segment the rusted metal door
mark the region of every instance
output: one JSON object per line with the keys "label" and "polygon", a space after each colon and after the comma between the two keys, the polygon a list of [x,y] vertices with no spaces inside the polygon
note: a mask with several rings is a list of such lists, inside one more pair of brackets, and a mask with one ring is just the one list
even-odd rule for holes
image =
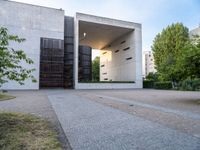
{"label": "rusted metal door", "polygon": [[41,38],[41,44],[40,63],[40,88],[60,87],[61,87],[65,86],[63,85],[64,81],[63,80],[64,62],[64,41],[62,40],[57,39]]}

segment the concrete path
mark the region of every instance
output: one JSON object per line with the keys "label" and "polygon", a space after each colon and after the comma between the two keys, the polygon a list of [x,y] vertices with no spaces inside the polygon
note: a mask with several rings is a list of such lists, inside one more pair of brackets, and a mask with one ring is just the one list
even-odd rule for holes
{"label": "concrete path", "polygon": [[89,100],[80,96],[76,95],[76,93],[71,91],[64,91],[60,92],[48,92],[48,97],[57,115],[59,120],[70,143],[72,148],[75,150],[142,150],[200,150],[200,139],[196,137],[190,135],[167,127],[157,123],[138,117],[129,114],[121,111]]}
{"label": "concrete path", "polygon": [[64,132],[63,131],[56,114],[55,113],[50,103],[46,94],[45,90],[36,91],[36,90],[31,91],[24,90],[26,91],[9,91],[9,93],[8,94],[16,97],[15,99],[3,101],[0,101],[0,112],[13,112],[30,113],[30,114],[38,116],[51,122],[52,126],[58,134],[58,138],[61,143],[64,150],[71,150],[71,148],[67,139]]}
{"label": "concrete path", "polygon": [[183,116],[193,119],[197,119],[200,120],[200,114],[191,112],[189,111],[183,111],[175,109],[165,108],[167,107],[160,106],[153,104],[149,104],[142,102],[137,102],[127,99],[123,98],[122,100],[122,98],[118,98],[104,95],[94,95],[100,98],[109,99],[120,102],[125,103],[131,105],[133,105],[145,107],[150,109],[154,109],[160,111],[162,111],[168,113],[172,113]]}

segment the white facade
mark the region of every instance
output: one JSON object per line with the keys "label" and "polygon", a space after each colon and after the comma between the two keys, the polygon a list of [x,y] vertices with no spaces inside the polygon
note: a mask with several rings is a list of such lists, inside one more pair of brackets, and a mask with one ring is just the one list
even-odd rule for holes
{"label": "white facade", "polygon": [[200,37],[200,25],[199,27],[190,31],[190,36],[195,35],[199,35]]}
{"label": "white facade", "polygon": [[135,64],[136,56],[135,58],[134,38],[134,31],[132,31],[123,36],[111,43],[109,47],[105,47],[104,50],[101,51],[100,58],[100,81],[135,81],[136,79],[135,69],[136,65]]}
{"label": "white facade", "polygon": [[144,65],[145,69],[145,77],[150,73],[155,73],[156,71],[155,67],[153,54],[152,51],[146,51],[142,54],[144,55],[144,60],[145,64],[144,62],[145,67]]}
{"label": "white facade", "polygon": [[[74,74],[74,89],[115,89],[138,88],[142,88],[142,33],[141,24],[95,16],[77,13],[74,19]],[[9,34],[16,35],[27,40],[22,43],[10,43],[9,46],[15,49],[20,49],[24,50],[28,57],[29,57],[34,61],[33,65],[22,63],[23,67],[30,69],[34,68],[37,70],[33,72],[33,76],[38,80],[34,84],[30,79],[26,80],[24,85],[20,85],[14,81],[10,81],[3,85],[2,89],[39,89],[40,63],[40,42],[41,38],[48,38],[64,40],[64,12],[63,10],[44,7],[10,1],[4,0],[0,0],[0,26],[8,28]],[[134,81],[135,83],[87,83],[78,83],[78,49],[79,43],[79,27],[81,21],[87,23],[85,27],[91,31],[87,25],[95,24],[100,28],[94,28],[100,31],[98,32],[93,32],[93,37],[87,42],[93,42],[91,44],[101,46],[96,49],[106,50],[112,52],[112,61],[108,66],[107,73],[108,71],[108,78],[114,81]],[[119,48],[120,53],[115,53],[113,52]],[[108,44],[113,46],[105,49]],[[101,57],[101,65],[103,62],[103,57]],[[127,51],[123,49],[130,47]],[[104,73],[102,69],[100,73]],[[89,43],[88,46],[92,46]],[[131,59],[126,59],[131,57]]]}
{"label": "white facade", "polygon": [[[141,24],[112,19],[83,14],[77,13],[75,20],[75,58],[74,62],[75,68],[74,72],[75,84],[75,89],[123,89],[138,88],[142,88],[142,43]],[[78,83],[78,54],[79,36],[81,35],[79,32],[80,22],[95,23],[95,25],[98,30],[93,34],[94,38],[87,37],[89,40],[85,39],[85,43],[91,43],[91,41],[97,45],[90,45],[92,48],[98,48],[103,51],[100,53],[102,54],[105,52],[105,48],[107,53],[105,58],[103,55],[100,56],[101,65],[103,65],[105,62],[107,66],[105,70],[101,69],[100,74],[102,82],[103,78],[102,74],[107,71],[108,76],[108,80],[117,81],[133,81],[136,83]],[[106,43],[106,37],[101,34],[110,34],[106,35],[109,37],[108,40],[113,39],[111,34],[115,35],[116,33],[111,29],[117,27],[122,29],[115,29],[119,32],[123,32],[123,27],[126,31],[128,28],[131,32],[125,34],[121,37],[114,40],[109,43]],[[116,50],[120,50],[119,55],[117,55],[113,52]],[[92,39],[96,39],[100,41],[92,41]],[[129,61],[125,59],[132,57]],[[127,51],[122,49],[129,48]],[[106,48],[106,45],[112,45],[110,46]],[[97,38],[96,34],[100,35]],[[124,40],[126,42],[121,44]],[[80,43],[84,45],[84,42]],[[104,37],[100,39],[99,37]],[[87,30],[90,32],[90,29]],[[94,47],[93,46],[98,46]]]}
{"label": "white facade", "polygon": [[23,63],[23,66],[27,68],[34,68],[37,70],[33,72],[34,77],[37,79],[37,83],[32,83],[31,80],[26,80],[24,85],[20,85],[14,81],[10,81],[3,85],[2,89],[39,89],[39,78],[40,56],[40,38],[45,37],[59,39],[64,39],[64,11],[62,10],[43,7],[15,2],[0,0],[0,26],[8,28],[10,34],[18,35],[19,37],[27,39],[26,41],[20,44],[11,42],[9,46],[15,49],[20,49],[24,50],[28,57],[29,57],[34,61],[34,65],[27,65]]}

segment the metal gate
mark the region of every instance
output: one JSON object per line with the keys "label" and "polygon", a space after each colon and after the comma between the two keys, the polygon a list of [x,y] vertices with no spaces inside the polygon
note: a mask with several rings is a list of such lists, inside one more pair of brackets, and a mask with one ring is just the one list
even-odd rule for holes
{"label": "metal gate", "polygon": [[41,38],[41,44],[40,63],[40,88],[43,88],[48,87],[46,88],[53,87],[63,87],[64,85],[63,86],[64,80],[63,82],[64,60],[64,41],[62,40],[57,39]]}

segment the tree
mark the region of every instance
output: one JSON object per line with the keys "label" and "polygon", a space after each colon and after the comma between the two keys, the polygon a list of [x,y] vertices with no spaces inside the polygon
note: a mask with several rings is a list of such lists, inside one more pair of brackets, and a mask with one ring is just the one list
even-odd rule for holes
{"label": "tree", "polygon": [[34,63],[31,59],[27,57],[23,50],[16,50],[8,46],[10,42],[15,42],[20,43],[26,40],[18,37],[19,36],[13,35],[9,35],[7,29],[3,27],[0,27],[0,87],[9,80],[13,80],[17,82],[22,85],[24,80],[31,78],[32,80],[32,82],[37,82],[36,81],[33,75],[30,74],[36,69],[28,69],[24,68],[21,64],[23,63],[32,64]]}
{"label": "tree", "polygon": [[200,78],[200,37],[198,36],[194,36],[188,43],[183,50],[182,54],[180,55],[178,60],[179,66],[179,68],[182,68],[184,72],[183,80],[184,79],[189,78],[193,79],[198,78]]}
{"label": "tree", "polygon": [[160,79],[165,80],[170,80],[174,82],[180,81],[184,73],[185,72],[181,69],[179,65],[178,60],[185,48],[188,44],[189,40],[189,31],[187,27],[183,26],[183,24],[181,23],[177,23],[169,26],[156,36],[154,40],[152,48],[154,56],[156,68],[159,75],[160,75]]}
{"label": "tree", "polygon": [[146,76],[146,80],[154,81],[158,81],[158,74],[156,73],[151,72]]}
{"label": "tree", "polygon": [[100,57],[96,57],[92,62],[92,80],[95,81],[99,81],[100,79],[99,75],[100,73]]}

